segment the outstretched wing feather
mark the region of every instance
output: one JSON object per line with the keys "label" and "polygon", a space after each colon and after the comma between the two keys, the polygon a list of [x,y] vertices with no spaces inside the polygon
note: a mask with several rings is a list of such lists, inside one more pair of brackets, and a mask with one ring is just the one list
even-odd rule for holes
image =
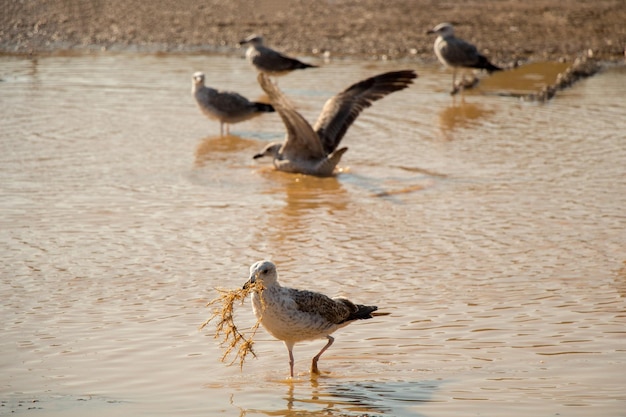
{"label": "outstretched wing feather", "polygon": [[303,116],[298,113],[290,102],[282,93],[278,87],[271,81],[267,75],[259,73],[257,78],[261,87],[266,93],[275,109],[279,114],[287,130],[287,137],[281,149],[282,154],[289,155],[290,159],[299,159],[322,158],[326,155],[317,134]]}
{"label": "outstretched wing feather", "polygon": [[418,75],[412,70],[404,70],[385,73],[366,79],[352,85],[326,102],[316,123],[314,129],[321,140],[326,153],[330,153],[337,148],[347,130],[365,108],[370,107],[374,101],[378,100],[393,92],[407,88]]}

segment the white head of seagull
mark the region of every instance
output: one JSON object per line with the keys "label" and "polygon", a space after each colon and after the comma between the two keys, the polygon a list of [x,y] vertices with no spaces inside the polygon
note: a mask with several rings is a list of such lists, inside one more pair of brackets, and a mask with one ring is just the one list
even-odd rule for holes
{"label": "white head of seagull", "polygon": [[277,283],[278,278],[276,268],[276,266],[270,261],[264,260],[266,261],[259,261],[251,265],[249,279],[243,287],[253,283],[260,282],[263,287]]}
{"label": "white head of seagull", "polygon": [[429,34],[436,34],[440,36],[445,39],[446,38],[450,38],[448,37],[454,36],[454,28],[452,24],[444,22],[439,24],[432,29],[427,32]]}
{"label": "white head of seagull", "polygon": [[384,73],[355,83],[326,102],[314,126],[310,125],[278,88],[266,75],[260,73],[257,78],[260,85],[267,94],[272,104],[281,117],[287,132],[285,139],[282,143],[271,143],[253,157],[256,159],[266,156],[272,157],[275,168],[281,171],[319,176],[331,176],[344,153],[348,151],[346,147],[338,148],[339,144],[349,128],[363,110],[371,106],[376,101],[394,92],[407,88],[418,75],[412,70],[403,70]]}
{"label": "white head of seagull", "polygon": [[256,282],[252,296],[252,302],[253,312],[264,328],[274,337],[283,341],[289,352],[290,376],[294,376],[294,366],[293,347],[297,342],[321,338],[325,338],[329,341],[312,360],[311,374],[319,374],[317,365],[319,358],[332,344],[335,340],[330,334],[356,320],[373,318],[378,307],[355,304],[344,298],[336,298],[332,299],[323,294],[305,290],[301,290],[283,287],[279,284],[276,266],[271,261],[265,260],[254,263],[251,267],[248,281],[244,284],[244,288]]}
{"label": "white head of seagull", "polygon": [[252,34],[239,42],[239,45],[243,45],[248,44],[254,46],[259,46],[263,45],[264,41],[264,38],[260,35],[256,34]]}
{"label": "white head of seagull", "polygon": [[200,84],[204,84],[205,75],[201,72],[195,72],[192,77],[193,77],[194,82],[196,85]]}

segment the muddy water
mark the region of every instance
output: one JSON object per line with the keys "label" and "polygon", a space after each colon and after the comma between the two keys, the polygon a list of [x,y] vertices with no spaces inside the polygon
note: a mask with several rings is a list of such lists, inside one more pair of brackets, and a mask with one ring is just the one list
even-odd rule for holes
{"label": "muddy water", "polygon": [[[335,415],[432,416],[623,415],[626,404],[626,215],[626,70],[616,67],[580,83],[545,105],[523,103],[500,93],[532,89],[554,75],[552,64],[497,74],[461,99],[448,96],[451,75],[437,67],[423,68],[410,63],[328,62],[323,68],[285,76],[278,83],[311,121],[328,97],[357,80],[387,70],[415,67],[421,76],[412,88],[375,103],[348,132],[341,175],[320,179],[279,173],[250,157],[268,141],[282,139],[283,126],[275,113],[232,127],[232,137],[218,138],[219,125],[201,116],[190,95],[191,72],[205,70],[209,84],[234,89],[254,99],[263,94],[242,58],[102,54],[31,59],[0,57],[0,211],[0,242],[2,311],[0,414],[63,416]],[[257,359],[247,361],[242,371],[219,362],[222,351],[210,332],[196,329],[210,314],[204,304],[216,295],[214,287],[237,288],[245,281],[249,264],[265,257],[276,261],[284,284],[348,296],[359,302],[374,303],[392,315],[352,325],[336,333],[336,343],[319,361],[324,375],[312,380],[308,373],[309,360],[323,344],[322,340],[295,346],[297,378],[288,382],[287,349],[262,331],[257,336]],[[254,323],[248,304],[236,316],[243,328]]]}

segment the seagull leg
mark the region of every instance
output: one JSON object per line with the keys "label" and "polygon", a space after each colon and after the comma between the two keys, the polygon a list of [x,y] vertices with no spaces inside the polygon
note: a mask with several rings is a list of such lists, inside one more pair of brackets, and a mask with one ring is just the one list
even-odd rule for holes
{"label": "seagull leg", "polygon": [[289,343],[285,341],[284,343],[288,350],[289,356],[290,373],[290,377],[293,378],[294,376],[294,360],[293,351],[294,343]]}
{"label": "seagull leg", "polygon": [[452,89],[450,93],[452,95],[456,94],[458,91],[458,89],[456,85],[456,75],[457,71],[456,67],[453,67],[452,87]]}
{"label": "seagull leg", "polygon": [[331,336],[329,335],[327,336],[328,342],[321,350],[312,360],[311,373],[314,374],[320,374],[319,370],[317,366],[318,361],[322,354],[333,344],[334,340],[335,339]]}
{"label": "seagull leg", "polygon": [[293,354],[291,349],[289,349],[289,355],[290,373],[290,377],[293,378],[294,376],[294,359]]}

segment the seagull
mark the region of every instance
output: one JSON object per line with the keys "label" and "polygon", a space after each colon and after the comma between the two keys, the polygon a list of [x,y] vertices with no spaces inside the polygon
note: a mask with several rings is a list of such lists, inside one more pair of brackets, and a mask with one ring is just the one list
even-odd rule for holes
{"label": "seagull", "polygon": [[225,91],[220,91],[210,87],[205,86],[205,75],[201,72],[195,72],[192,78],[192,93],[195,98],[199,108],[203,114],[212,119],[219,120],[220,124],[220,136],[224,136],[224,124],[226,124],[226,134],[229,135],[229,124],[237,123],[248,120],[265,112],[275,112],[274,107],[269,104],[258,102],[252,102],[235,92]]}
{"label": "seagull", "polygon": [[454,36],[454,29],[451,23],[440,23],[432,29],[427,31],[427,34],[437,34],[438,36],[434,43],[434,52],[441,63],[447,67],[452,67],[453,71],[452,86],[452,95],[458,90],[455,84],[457,68],[470,68],[485,69],[490,73],[496,71],[500,71],[503,69],[492,64],[484,55],[480,54],[475,46],[461,39]]}
{"label": "seagull", "polygon": [[312,360],[311,374],[320,374],[317,364],[322,354],[333,344],[334,340],[332,333],[356,320],[369,319],[375,316],[385,315],[388,313],[374,313],[378,307],[355,304],[345,298],[331,298],[321,293],[284,287],[280,285],[275,264],[267,260],[255,262],[250,268],[249,280],[243,285],[244,289],[255,283],[254,289],[251,297],[253,312],[264,328],[275,338],[283,341],[289,352],[290,378],[294,377],[294,364],[293,347],[297,342],[322,338],[326,338],[328,342]]}
{"label": "seagull", "polygon": [[272,157],[275,168],[281,171],[319,176],[331,176],[341,157],[349,148],[337,148],[345,133],[361,112],[375,101],[380,99],[391,93],[404,89],[410,85],[417,76],[413,69],[384,73],[358,82],[328,100],[325,104],[313,128],[294,108],[290,102],[265,74],[261,73],[256,77],[282,119],[287,131],[285,141],[269,143],[260,153],[254,155],[254,160],[266,156]]}
{"label": "seagull", "polygon": [[259,71],[274,76],[279,76],[284,75],[292,71],[297,69],[316,68],[317,66],[305,63],[282,54],[270,48],[263,45],[263,37],[258,35],[252,35],[239,42],[239,45],[249,44],[250,45],[246,52],[246,57],[251,64]]}

